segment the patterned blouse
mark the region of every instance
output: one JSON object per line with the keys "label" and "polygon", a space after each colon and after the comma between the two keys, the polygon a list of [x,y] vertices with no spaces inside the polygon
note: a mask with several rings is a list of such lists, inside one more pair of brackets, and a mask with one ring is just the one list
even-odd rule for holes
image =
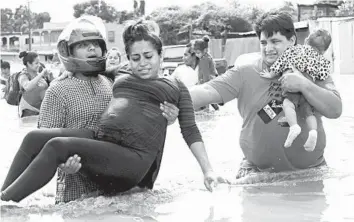
{"label": "patterned blouse", "polygon": [[[101,114],[108,104],[112,96],[112,82],[107,78],[99,74],[98,79],[88,81],[80,80],[74,77],[65,79],[52,84],[48,89],[42,102],[38,124],[38,128],[82,128],[96,130],[97,126],[97,122]],[[57,191],[56,196],[56,203],[72,201],[93,192],[98,191],[98,187],[95,183],[91,181],[82,173],[70,174],[66,174],[62,171],[58,169]]]}

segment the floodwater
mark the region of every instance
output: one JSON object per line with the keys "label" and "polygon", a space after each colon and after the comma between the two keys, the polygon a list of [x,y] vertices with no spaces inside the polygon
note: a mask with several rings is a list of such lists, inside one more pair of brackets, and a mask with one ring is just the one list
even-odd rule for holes
{"label": "floodwater", "polygon": [[[328,143],[325,155],[329,167],[275,175],[262,175],[269,178],[261,183],[235,186],[220,185],[213,193],[207,192],[203,185],[202,174],[196,161],[183,140],[177,123],[169,127],[164,156],[160,173],[155,185],[154,190],[150,191],[122,195],[110,198],[91,198],[66,204],[54,205],[55,185],[54,179],[46,186],[18,204],[2,202],[1,213],[1,221],[29,221],[33,222],[46,221],[58,222],[67,221],[200,221],[208,222],[217,221],[270,222],[331,221],[335,222],[346,221],[354,221],[354,115],[354,90],[352,86],[354,82],[354,76],[343,76],[335,75],[335,80],[343,99],[344,111],[340,119],[332,120],[324,119]],[[220,111],[201,114],[197,114],[197,120],[203,136],[211,162],[215,170],[226,177],[234,178],[242,156],[238,141],[241,124],[241,120],[237,112],[237,103],[234,101],[222,107]],[[1,143],[0,168],[0,184],[2,184],[13,157],[25,133],[33,128],[35,120],[31,119],[21,121],[17,118],[16,107],[7,105],[4,100],[0,100],[0,139]]]}

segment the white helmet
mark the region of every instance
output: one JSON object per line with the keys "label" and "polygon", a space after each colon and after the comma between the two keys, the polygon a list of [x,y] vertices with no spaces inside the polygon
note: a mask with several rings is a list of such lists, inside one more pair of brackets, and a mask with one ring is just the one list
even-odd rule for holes
{"label": "white helmet", "polygon": [[[63,30],[58,39],[57,47],[60,60],[68,71],[73,72],[81,72],[87,74],[97,74],[105,70],[105,56],[107,52],[106,41],[106,30],[104,25],[102,21],[99,17],[93,16],[88,16],[86,15],[76,19],[72,22]],[[72,52],[71,48],[73,44],[88,40],[97,40],[102,50],[102,57],[94,58],[79,59],[72,56]]]}

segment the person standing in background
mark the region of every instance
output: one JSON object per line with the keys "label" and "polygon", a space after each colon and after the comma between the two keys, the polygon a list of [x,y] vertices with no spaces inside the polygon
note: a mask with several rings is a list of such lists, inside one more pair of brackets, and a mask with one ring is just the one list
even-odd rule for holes
{"label": "person standing in background", "polygon": [[[214,62],[212,57],[208,51],[209,46],[209,42],[210,40],[208,36],[205,36],[201,39],[197,39],[192,41],[192,48],[198,58],[199,58],[198,75],[199,84],[201,84],[205,83],[218,76],[217,70],[216,70],[215,66],[215,62]],[[212,106],[215,110],[219,110],[219,106],[216,104],[211,104]]]}
{"label": "person standing in background", "polygon": [[40,110],[43,98],[48,87],[53,78],[49,78],[50,72],[46,69],[41,68],[41,64],[39,60],[38,53],[24,51],[20,53],[19,57],[22,58],[25,67],[18,76],[18,81],[21,88],[23,90],[19,105],[19,114],[20,118],[29,116],[38,115]]}
{"label": "person standing in background", "polygon": [[6,61],[1,60],[1,68],[0,85],[0,98],[4,98],[3,97],[5,93],[7,82],[11,74],[10,71],[10,63]]}
{"label": "person standing in background", "polygon": [[174,71],[171,75],[172,76],[178,79],[184,83],[188,89],[192,87],[193,86],[198,84],[198,79],[199,59],[192,50],[190,42],[189,44],[187,44],[184,52],[183,59],[184,64],[179,65]]}

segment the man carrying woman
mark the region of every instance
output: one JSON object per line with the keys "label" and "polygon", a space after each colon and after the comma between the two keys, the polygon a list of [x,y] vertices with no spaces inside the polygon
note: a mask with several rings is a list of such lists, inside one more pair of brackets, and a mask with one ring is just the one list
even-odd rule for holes
{"label": "man carrying woman", "polygon": [[[202,139],[194,118],[194,112],[192,102],[187,89],[183,83],[173,78],[161,78],[159,74],[161,62],[162,43],[160,38],[152,32],[142,22],[128,26],[123,33],[124,44],[131,69],[131,73],[123,74],[116,79],[113,88],[113,97],[99,119],[98,128],[94,130],[80,129],[43,129],[30,132],[25,138],[12,164],[2,189],[1,200],[7,200],[20,201],[49,182],[54,175],[57,167],[73,155],[78,154],[83,162],[81,170],[103,190],[105,194],[114,194],[126,191],[136,186],[152,189],[159,171],[166,135],[167,121],[160,113],[160,104],[167,101],[177,106],[180,110],[178,118],[183,136],[199,164],[204,175],[204,184],[208,190],[212,190],[212,185],[218,182],[226,182],[223,178],[216,176],[209,162]],[[94,58],[99,62],[102,55],[100,48],[100,41],[94,40],[79,41],[70,48],[75,58]],[[37,169],[42,169],[40,173]]]}
{"label": "man carrying woman", "polygon": [[[60,36],[58,48],[60,58],[66,70],[75,73],[71,77],[58,81],[50,86],[46,93],[40,112],[39,120],[38,124],[39,128],[59,128],[82,129],[97,130],[97,126],[100,115],[108,105],[112,96],[112,86],[114,75],[107,75],[104,57],[107,51],[106,46],[104,25],[101,19],[93,16],[82,16],[68,25]],[[73,154],[66,162],[59,165],[56,196],[56,203],[64,202],[68,202],[89,196],[95,196],[103,192],[95,182],[87,176],[85,172],[78,171],[81,167],[80,156]],[[74,55],[73,47],[80,42],[84,42],[87,40],[96,40],[100,42],[99,47],[93,47],[91,44],[87,49],[90,56],[79,57]],[[167,103],[161,104],[162,114],[170,123],[174,121],[178,114],[178,109]],[[99,56],[95,57],[93,55],[98,53]],[[102,55],[97,51],[101,51]]]}

